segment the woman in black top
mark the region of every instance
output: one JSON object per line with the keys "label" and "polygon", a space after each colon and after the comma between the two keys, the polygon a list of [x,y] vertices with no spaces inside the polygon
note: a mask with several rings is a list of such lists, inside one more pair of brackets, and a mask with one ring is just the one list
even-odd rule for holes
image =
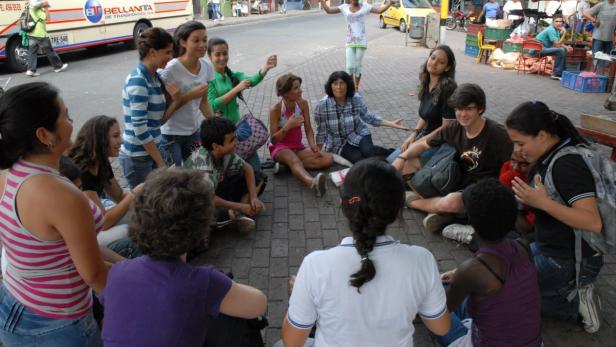
{"label": "woman in black top", "polygon": [[[122,139],[122,134],[117,121],[113,118],[102,115],[89,119],[81,128],[74,143],[69,152],[69,156],[81,170],[82,189],[87,196],[98,204],[101,209],[105,211],[103,229],[99,236],[99,243],[107,244],[119,238],[126,237],[126,235],[117,235],[111,238],[103,237],[108,230],[120,222],[126,215],[134,199],[134,193],[141,192],[143,184],[139,184],[132,192],[123,190],[115,178],[109,161],[109,157],[118,157]],[[106,211],[100,199],[105,196],[116,203],[113,207]]]}
{"label": "woman in black top", "polygon": [[[551,110],[543,102],[525,102],[513,110],[506,121],[507,131],[514,145],[514,151],[519,151],[525,160],[534,165],[529,177],[529,184],[516,177],[513,183],[513,190],[518,200],[533,209],[536,215],[536,242],[531,244],[534,262],[538,272],[543,315],[563,319],[575,320],[580,315],[586,331],[592,334],[598,330],[600,321],[595,303],[596,295],[593,284],[603,263],[602,256],[593,250],[586,242],[582,241],[582,261],[579,281],[581,286],[576,292],[575,269],[575,242],[574,229],[590,233],[600,233],[602,229],[602,222],[598,206],[593,175],[583,158],[577,154],[570,154],[554,159],[556,153],[566,147],[586,143],[568,118]],[[555,189],[563,202],[552,200],[543,185],[549,165],[553,162],[552,177]],[[575,294],[571,300],[568,294]]]}

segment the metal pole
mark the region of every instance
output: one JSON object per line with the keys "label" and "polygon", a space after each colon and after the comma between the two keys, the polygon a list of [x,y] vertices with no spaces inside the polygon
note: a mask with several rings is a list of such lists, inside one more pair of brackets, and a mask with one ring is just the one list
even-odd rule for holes
{"label": "metal pole", "polygon": [[439,40],[439,44],[445,44],[446,38],[446,28],[445,24],[448,17],[449,11],[449,0],[441,0],[440,5],[441,3],[440,14],[440,23]]}

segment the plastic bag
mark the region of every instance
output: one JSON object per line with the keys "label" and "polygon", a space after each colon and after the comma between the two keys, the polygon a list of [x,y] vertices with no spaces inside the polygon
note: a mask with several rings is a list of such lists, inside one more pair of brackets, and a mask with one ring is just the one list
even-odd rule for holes
{"label": "plastic bag", "polygon": [[531,27],[530,29],[529,19],[525,18],[523,22],[514,29],[510,36],[512,37],[517,36],[526,36],[530,33]]}

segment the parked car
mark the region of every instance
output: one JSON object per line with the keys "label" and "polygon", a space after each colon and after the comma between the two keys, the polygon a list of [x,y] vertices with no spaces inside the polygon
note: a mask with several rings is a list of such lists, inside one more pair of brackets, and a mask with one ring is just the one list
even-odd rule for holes
{"label": "parked car", "polygon": [[379,24],[379,28],[386,28],[388,25],[399,28],[401,32],[407,32],[409,25],[410,17],[425,17],[430,13],[435,13],[435,11],[428,0],[401,0],[398,4],[390,7],[387,11],[380,15]]}

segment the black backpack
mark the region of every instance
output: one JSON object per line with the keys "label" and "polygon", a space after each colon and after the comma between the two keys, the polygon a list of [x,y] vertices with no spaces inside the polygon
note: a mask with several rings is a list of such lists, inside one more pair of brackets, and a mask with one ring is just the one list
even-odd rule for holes
{"label": "black backpack", "polygon": [[20,27],[21,30],[27,33],[32,32],[35,28],[37,24],[37,21],[33,19],[30,13],[30,7],[26,4],[25,7],[21,14],[19,19]]}

